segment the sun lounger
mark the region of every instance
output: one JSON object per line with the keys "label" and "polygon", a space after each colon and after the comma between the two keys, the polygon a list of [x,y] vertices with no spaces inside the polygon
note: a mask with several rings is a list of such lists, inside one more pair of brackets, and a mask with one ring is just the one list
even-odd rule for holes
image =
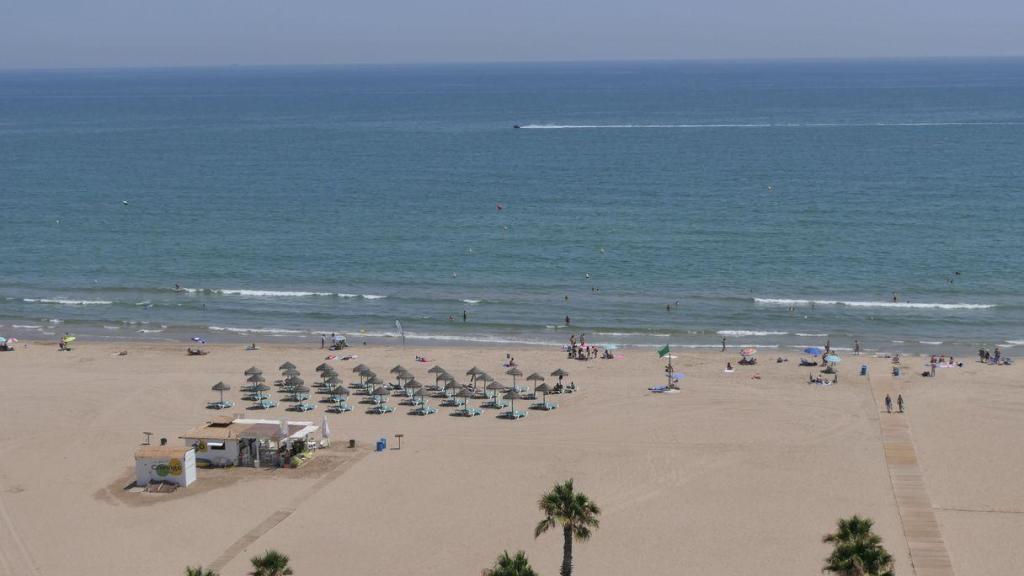
{"label": "sun lounger", "polygon": [[269,399],[264,398],[257,401],[253,406],[253,408],[258,409],[269,409],[274,407],[278,404],[276,402]]}
{"label": "sun lounger", "polygon": [[538,402],[530,405],[531,410],[532,409],[550,411],[558,408],[558,404],[550,402]]}
{"label": "sun lounger", "polygon": [[383,415],[394,411],[394,407],[386,404],[377,404],[367,410],[367,413],[374,414],[379,414]]}
{"label": "sun lounger", "polygon": [[216,401],[208,404],[208,409],[224,409],[233,407],[233,402],[229,401]]}
{"label": "sun lounger", "polygon": [[409,414],[414,415],[419,415],[423,416],[433,414],[437,412],[437,408],[427,405],[422,405],[410,411]]}
{"label": "sun lounger", "polygon": [[470,407],[468,408],[461,408],[452,412],[454,415],[466,417],[480,416],[483,412],[479,409]]}
{"label": "sun lounger", "polygon": [[340,413],[352,411],[352,407],[345,402],[341,402],[332,406],[327,409],[330,412],[336,413]]}
{"label": "sun lounger", "polygon": [[500,417],[514,420],[527,417],[527,413],[523,411],[515,410],[516,411],[511,410],[503,412],[499,415]]}
{"label": "sun lounger", "polygon": [[291,406],[291,410],[300,412],[311,411],[315,409],[315,405],[311,403],[307,402],[300,402]]}

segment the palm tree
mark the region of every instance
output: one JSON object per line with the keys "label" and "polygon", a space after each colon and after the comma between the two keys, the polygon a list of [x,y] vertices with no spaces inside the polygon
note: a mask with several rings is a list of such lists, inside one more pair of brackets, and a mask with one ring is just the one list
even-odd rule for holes
{"label": "palm tree", "polygon": [[895,576],[892,557],[881,544],[881,538],[872,531],[873,523],[871,519],[855,515],[838,521],[837,533],[825,535],[823,542],[833,544],[833,551],[827,559],[823,571],[845,576]]}
{"label": "palm tree", "polygon": [[204,570],[201,566],[194,567],[186,567],[185,572],[185,576],[219,576],[216,572],[211,569]]}
{"label": "palm tree", "polygon": [[514,556],[510,556],[508,551],[504,551],[497,559],[493,568],[488,570],[484,571],[483,576],[538,576],[529,563],[528,559],[523,551],[518,551]]}
{"label": "palm tree", "polygon": [[591,535],[591,530],[599,527],[600,508],[584,494],[574,491],[573,480],[570,479],[564,483],[555,485],[552,491],[542,496],[538,506],[545,516],[538,524],[535,530],[535,538],[556,526],[561,526],[564,538],[563,549],[563,559],[560,571],[560,576],[572,576],[572,555],[573,539],[584,543]]}
{"label": "palm tree", "polygon": [[292,569],[288,566],[289,560],[288,556],[280,553],[274,550],[268,550],[261,556],[256,556],[250,559],[254,570],[250,574],[250,576],[288,576],[293,574]]}

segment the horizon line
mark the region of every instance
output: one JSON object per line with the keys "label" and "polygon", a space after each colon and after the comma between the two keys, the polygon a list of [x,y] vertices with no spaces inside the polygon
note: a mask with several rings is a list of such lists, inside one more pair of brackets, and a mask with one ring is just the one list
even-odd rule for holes
{"label": "horizon line", "polygon": [[270,63],[221,63],[199,64],[143,65],[26,66],[0,67],[0,73],[23,72],[147,71],[174,70],[251,69],[324,69],[359,68],[473,66],[518,66],[592,64],[658,64],[681,63],[821,63],[872,62],[953,61],[1016,60],[1024,59],[1023,54],[983,55],[875,56],[822,56],[742,57],[660,58],[652,58],[541,60],[476,60],[363,62],[303,63],[274,64]]}

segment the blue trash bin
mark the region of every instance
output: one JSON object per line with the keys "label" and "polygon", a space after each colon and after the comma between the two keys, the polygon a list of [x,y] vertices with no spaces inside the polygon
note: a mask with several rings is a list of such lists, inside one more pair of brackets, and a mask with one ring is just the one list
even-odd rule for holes
{"label": "blue trash bin", "polygon": [[860,375],[865,377],[868,373],[868,366],[863,364],[862,364],[860,368]]}
{"label": "blue trash bin", "polygon": [[376,444],[376,451],[379,452],[384,451],[384,441],[382,440],[378,440]]}

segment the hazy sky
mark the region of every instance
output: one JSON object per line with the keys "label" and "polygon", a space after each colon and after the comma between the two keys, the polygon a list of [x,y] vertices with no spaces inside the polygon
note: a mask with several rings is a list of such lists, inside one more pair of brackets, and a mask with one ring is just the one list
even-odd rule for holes
{"label": "hazy sky", "polygon": [[1024,55],[1024,0],[501,0],[0,0],[0,68],[254,64],[330,64],[337,63],[724,58]]}

